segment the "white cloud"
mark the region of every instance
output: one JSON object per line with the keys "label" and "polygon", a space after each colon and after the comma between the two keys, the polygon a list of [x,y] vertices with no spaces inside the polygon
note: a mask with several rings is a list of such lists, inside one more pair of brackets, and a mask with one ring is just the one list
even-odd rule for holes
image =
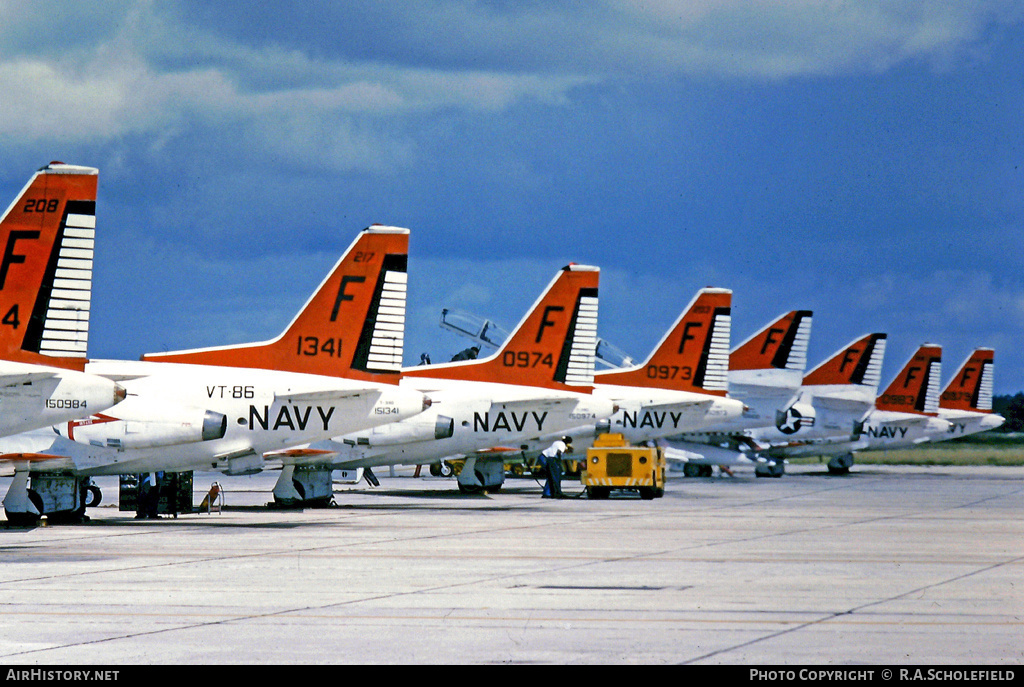
{"label": "white cloud", "polygon": [[[422,19],[421,36],[408,28],[417,22],[401,22],[405,32],[390,37],[396,46],[408,46],[404,54],[376,60],[346,58],[342,53],[321,56],[277,44],[269,18],[258,19],[262,32],[242,41],[187,22],[187,11],[149,2],[97,4],[92,12],[80,6],[57,26],[60,41],[29,41],[50,16],[21,3],[0,3],[7,38],[0,43],[0,140],[28,143],[37,140],[113,140],[126,135],[204,124],[229,125],[251,141],[278,130],[281,139],[267,138],[274,147],[288,140],[300,146],[306,123],[317,118],[342,132],[326,145],[341,165],[348,149],[354,159],[380,143],[385,120],[443,110],[497,112],[525,100],[560,105],[570,102],[573,88],[614,78],[644,78],[661,73],[724,75],[764,78],[883,69],[911,58],[941,58],[975,43],[991,22],[1020,20],[1022,10],[1009,1],[943,2],[815,2],[792,0],[689,2],[658,0],[641,4],[612,0],[583,7],[527,5],[499,11],[486,4],[414,4],[387,11]],[[442,26],[452,34],[449,41],[436,40]],[[410,150],[401,144],[393,152],[399,159]]]}
{"label": "white cloud", "polygon": [[[48,47],[35,50],[15,39],[0,47],[0,143],[28,148],[36,144],[105,143],[136,135],[152,138],[158,147],[177,137],[195,138],[204,130],[217,131],[215,144],[262,156],[281,157],[313,168],[382,170],[411,161],[416,147],[401,132],[403,118],[447,110],[495,112],[528,98],[549,103],[564,102],[566,91],[585,80],[574,76],[499,73],[485,70],[451,70],[321,59],[270,45],[250,46],[180,24],[145,1],[132,7],[111,30],[108,23],[91,44],[82,36],[65,52]],[[21,19],[25,33],[39,24],[39,14],[0,4],[2,15],[16,26]]]}
{"label": "white cloud", "polygon": [[630,21],[622,23],[628,30],[617,37],[624,64],[635,64],[644,58],[630,59],[623,46],[632,39],[650,59],[656,55],[662,61],[663,69],[693,74],[772,78],[882,71],[912,58],[938,62],[974,43],[992,23],[1021,21],[1022,11],[1018,4],[1009,0],[963,0],[959,2],[868,0],[823,2],[819,0],[718,0],[714,2],[655,0],[640,5],[618,0],[609,4]]}

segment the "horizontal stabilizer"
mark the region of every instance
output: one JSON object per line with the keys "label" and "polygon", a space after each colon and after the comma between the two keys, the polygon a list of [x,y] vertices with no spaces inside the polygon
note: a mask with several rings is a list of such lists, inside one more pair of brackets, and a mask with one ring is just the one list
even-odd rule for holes
{"label": "horizontal stabilizer", "polygon": [[315,403],[357,398],[367,396],[380,394],[379,389],[363,388],[354,389],[329,389],[302,391],[275,393],[275,400],[291,403]]}
{"label": "horizontal stabilizer", "polygon": [[871,408],[874,404],[874,399],[870,389],[861,389],[855,388],[839,388],[826,394],[813,394],[813,405],[818,409],[840,413],[863,412]]}
{"label": "horizontal stabilizer", "polygon": [[0,387],[11,387],[21,385],[53,378],[57,376],[55,372],[40,371],[42,372],[37,372],[4,374],[0,374]]}
{"label": "horizontal stabilizer", "polygon": [[[926,415],[920,415],[914,417],[902,419],[900,420],[899,424],[903,426],[929,426],[933,421],[933,417]],[[924,437],[924,441],[929,441],[931,437]]]}
{"label": "horizontal stabilizer", "polygon": [[691,401],[681,401],[645,404],[642,407],[644,411],[657,412],[666,412],[683,408],[687,408],[708,407],[714,404],[714,399],[707,398],[705,399],[695,399]]}
{"label": "horizontal stabilizer", "polygon": [[491,410],[520,411],[543,410],[552,410],[558,408],[570,409],[579,403],[579,399],[571,397],[561,398],[540,397],[529,399],[519,398],[506,400],[496,399],[492,400],[491,406]]}

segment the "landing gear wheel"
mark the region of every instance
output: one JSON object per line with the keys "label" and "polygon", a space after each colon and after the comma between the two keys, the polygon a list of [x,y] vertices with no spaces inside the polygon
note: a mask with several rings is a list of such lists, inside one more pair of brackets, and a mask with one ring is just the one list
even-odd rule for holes
{"label": "landing gear wheel", "polygon": [[96,485],[91,485],[84,489],[89,498],[82,498],[87,508],[97,507],[100,503],[102,499],[102,494],[100,489]]}
{"label": "landing gear wheel", "polygon": [[450,477],[454,475],[454,469],[451,464],[445,461],[442,461],[439,466],[439,476],[444,477]]}
{"label": "landing gear wheel", "polygon": [[759,465],[755,470],[756,477],[782,478],[785,470],[783,463],[774,463],[776,464],[763,465]]}
{"label": "landing gear wheel", "polygon": [[832,457],[827,464],[829,474],[834,475],[845,475],[849,474],[850,469],[854,463],[854,458],[853,454],[845,454]]}

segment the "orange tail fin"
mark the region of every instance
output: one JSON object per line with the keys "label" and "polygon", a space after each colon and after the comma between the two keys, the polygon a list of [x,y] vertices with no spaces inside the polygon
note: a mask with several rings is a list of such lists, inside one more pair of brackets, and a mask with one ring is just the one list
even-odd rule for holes
{"label": "orange tail fin", "polygon": [[98,170],[52,162],[35,174],[0,220],[0,341],[0,357],[6,360],[82,370],[86,362],[91,292]]}
{"label": "orange tail fin", "polygon": [[730,370],[757,370],[766,369],[805,370],[812,317],[812,312],[808,310],[800,310],[787,313],[762,329],[733,350],[730,355],[729,366]]}
{"label": "orange tail fin", "polygon": [[850,343],[806,375],[803,382],[805,386],[820,385],[860,385],[876,389],[879,385],[887,335],[880,333],[867,335]]}
{"label": "orange tail fin", "polygon": [[941,408],[989,413],[992,411],[994,351],[989,348],[979,348],[974,351],[964,363],[942,393],[939,404]]}
{"label": "orange tail fin", "polygon": [[646,361],[639,366],[620,371],[602,371],[597,378],[604,384],[668,389],[723,396],[727,394],[731,319],[731,290],[707,288],[699,291]]}
{"label": "orange tail fin", "polygon": [[597,324],[599,271],[595,266],[569,265],[561,270],[532,308],[497,352],[486,358],[421,367],[407,368],[404,372],[407,376],[501,383],[576,391],[593,384]]}
{"label": "orange tail fin", "polygon": [[409,230],[375,225],[360,234],[283,333],[275,339],[260,343],[144,355],[142,360],[153,361],[270,369],[397,384],[400,376],[403,354]]}
{"label": "orange tail fin", "polygon": [[876,401],[876,409],[921,414],[936,415],[938,410],[939,389],[941,370],[941,347],[931,344],[925,344],[920,347],[885,391]]}

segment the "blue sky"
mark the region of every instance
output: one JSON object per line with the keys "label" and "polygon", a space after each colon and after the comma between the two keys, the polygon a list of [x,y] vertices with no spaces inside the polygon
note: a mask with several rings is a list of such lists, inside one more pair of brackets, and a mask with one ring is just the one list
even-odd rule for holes
{"label": "blue sky", "polygon": [[411,228],[407,364],[426,352],[441,361],[464,345],[437,327],[441,307],[460,307],[513,327],[560,266],[572,261],[602,267],[599,334],[637,357],[645,356],[700,286],[732,288],[734,345],[787,309],[814,309],[810,364],[866,332],[888,332],[885,383],[926,340],[944,346],[944,380],[976,345],[996,348],[996,393],[1024,391],[1024,257],[1024,9],[1017,0],[711,1],[288,3],[93,2],[54,5],[0,1],[0,190],[9,202],[34,170],[53,159],[100,168],[98,232],[90,356],[134,359],[144,352],[261,340],[277,335],[360,229],[375,222]]}

